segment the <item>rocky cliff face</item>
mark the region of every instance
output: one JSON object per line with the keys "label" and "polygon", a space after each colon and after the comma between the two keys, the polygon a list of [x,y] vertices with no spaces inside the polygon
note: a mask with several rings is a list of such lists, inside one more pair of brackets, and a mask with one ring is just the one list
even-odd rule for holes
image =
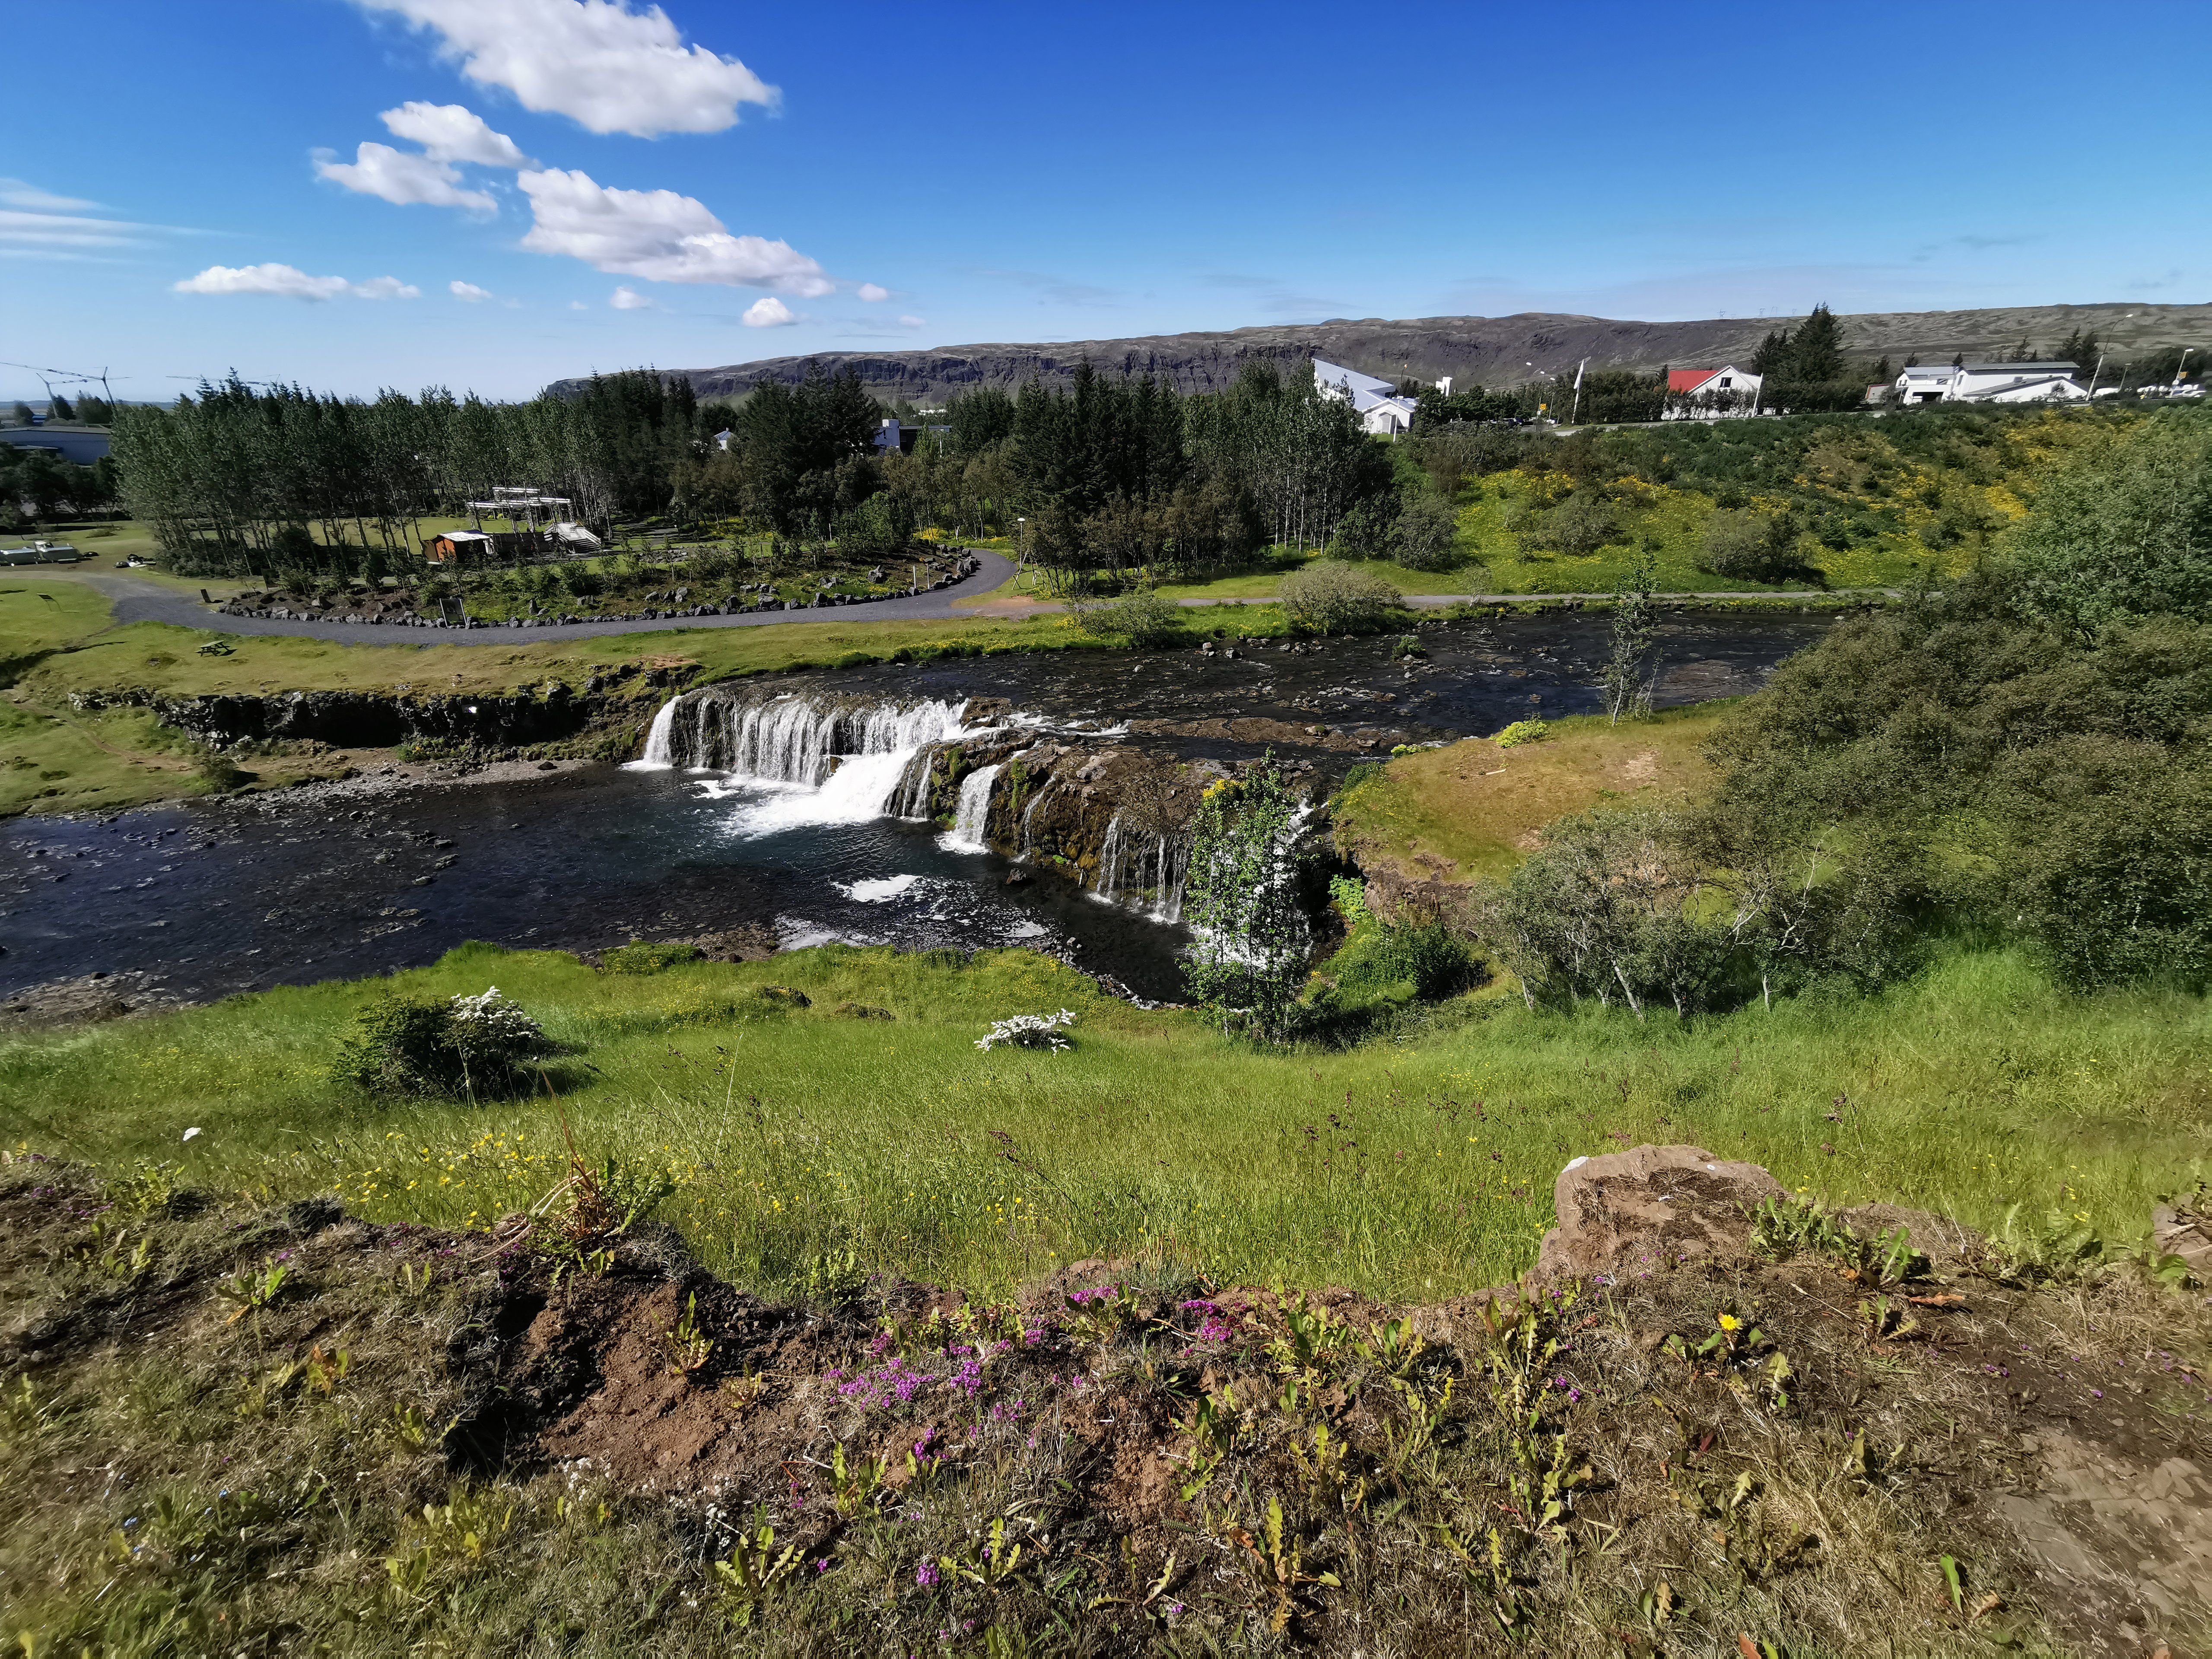
{"label": "rocky cliff face", "polygon": [[[1661,367],[1746,363],[1766,333],[1795,319],[1767,318],[1655,322],[1547,313],[1510,316],[1344,320],[1185,334],[1060,343],[973,344],[915,351],[833,353],[680,371],[702,398],[736,398],[765,382],[796,383],[813,362],[832,371],[857,368],[865,386],[878,398],[936,406],[955,392],[982,386],[1018,387],[1035,377],[1048,386],[1063,386],[1083,360],[1108,373],[1158,375],[1187,394],[1222,390],[1252,361],[1297,370],[1313,356],[1388,380],[1455,378],[1460,386],[1503,387],[1571,372],[1586,357],[1594,368],[1654,370]],[[1841,317],[1846,349],[1855,356],[1917,356],[1927,362],[2008,354],[2023,336],[2046,354],[2071,330],[2093,329],[2114,349],[2199,342],[2212,327],[2212,305],[2157,306],[2114,304],[1844,315]],[[571,395],[585,383],[577,377],[550,383],[555,394]]]}
{"label": "rocky cliff face", "polygon": [[239,741],[308,740],[343,748],[386,747],[428,738],[497,749],[568,741],[593,728],[630,727],[659,701],[654,676],[620,690],[604,689],[595,678],[580,688],[554,680],[530,693],[419,695],[397,692],[297,691],[270,695],[220,694],[169,698],[140,689],[74,695],[71,705],[84,709],[120,705],[151,708],[161,720],[217,748]]}

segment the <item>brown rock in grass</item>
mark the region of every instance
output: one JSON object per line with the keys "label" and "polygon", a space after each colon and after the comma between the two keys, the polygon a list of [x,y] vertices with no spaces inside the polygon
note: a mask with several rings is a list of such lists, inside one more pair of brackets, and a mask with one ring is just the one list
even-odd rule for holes
{"label": "brown rock in grass", "polygon": [[1575,1159],[1562,1170],[1554,1186],[1559,1224],[1542,1241],[1533,1276],[1543,1280],[1618,1275],[1672,1265],[1684,1259],[1740,1254],[1747,1246],[1750,1212],[1765,1200],[1786,1197],[1785,1190],[1765,1168],[1748,1163],[1723,1161],[1702,1147],[1643,1146],[1624,1152]]}

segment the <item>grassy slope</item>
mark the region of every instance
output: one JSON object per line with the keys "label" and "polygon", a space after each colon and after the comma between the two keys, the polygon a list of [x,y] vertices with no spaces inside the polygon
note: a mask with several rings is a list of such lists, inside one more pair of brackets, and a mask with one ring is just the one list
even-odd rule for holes
{"label": "grassy slope", "polygon": [[0,703],[0,816],[31,810],[100,810],[193,789],[182,735],[162,729],[147,714],[135,710],[90,714],[72,710],[62,700],[33,698],[17,682],[70,644],[101,628],[107,616],[106,604],[82,583],[38,577],[0,576],[0,684],[9,687]]}
{"label": "grassy slope", "polygon": [[[866,1262],[928,1281],[998,1286],[1087,1255],[1176,1255],[1227,1281],[1331,1284],[1425,1300],[1496,1283],[1526,1266],[1550,1215],[1552,1179],[1569,1156],[1645,1141],[1693,1141],[1759,1163],[1833,1202],[1894,1199],[1989,1223],[2015,1200],[2038,1213],[2063,1198],[2117,1231],[2140,1231],[2150,1198],[2211,1144],[2212,1089],[2201,1064],[2212,1029],[2203,1000],[2145,992],[2071,999],[2008,956],[1958,956],[1887,997],[1829,1006],[1808,1000],[1694,1022],[1529,1015],[1516,1004],[1448,1004],[1424,1035],[1352,1053],[1261,1054],[1226,1041],[1195,1015],[1131,1010],[1045,957],[1005,951],[957,969],[923,957],[833,947],[745,966],[691,965],[646,979],[599,975],[564,956],[469,946],[391,985],[444,995],[500,986],[580,1051],[556,1075],[584,1146],[666,1164],[684,1181],[673,1212],[709,1266],[764,1287],[790,1286],[819,1251],[854,1246]],[[0,1048],[0,1120],[9,1139],[110,1164],[137,1155],[180,1160],[193,1182],[289,1194],[331,1189],[372,1217],[480,1225],[541,1195],[559,1175],[557,1122],[550,1103],[376,1102],[328,1080],[322,1070],[353,1016],[386,981],[290,988]],[[1073,1053],[977,1052],[990,1018],[1066,1006],[1080,1015]],[[805,988],[815,1006],[786,1014],[754,994],[769,981]],[[895,1022],[848,1020],[830,1012],[846,999],[890,1008]]]}
{"label": "grassy slope", "polygon": [[1730,705],[1719,702],[1658,712],[1649,719],[1610,726],[1600,715],[1553,720],[1544,741],[1502,750],[1489,738],[1474,738],[1393,760],[1339,799],[1335,814],[1340,839],[1367,866],[1387,866],[1405,877],[1462,880],[1502,874],[1531,846],[1537,831],[1557,817],[1604,803],[1680,798],[1698,789],[1710,775],[1700,751]]}

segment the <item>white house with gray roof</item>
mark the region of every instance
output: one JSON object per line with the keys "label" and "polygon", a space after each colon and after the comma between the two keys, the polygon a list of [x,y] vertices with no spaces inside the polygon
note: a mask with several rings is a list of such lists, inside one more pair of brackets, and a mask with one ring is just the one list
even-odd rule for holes
{"label": "white house with gray roof", "polygon": [[1902,405],[1947,401],[1992,403],[2075,402],[2086,400],[2090,394],[2075,378],[2078,367],[2069,362],[1912,366],[1905,368],[1894,383],[1896,402]]}
{"label": "white house with gray roof", "polygon": [[1347,400],[1370,434],[1395,438],[1410,429],[1414,410],[1413,400],[1398,396],[1392,383],[1316,358],[1313,364],[1316,385],[1322,395]]}

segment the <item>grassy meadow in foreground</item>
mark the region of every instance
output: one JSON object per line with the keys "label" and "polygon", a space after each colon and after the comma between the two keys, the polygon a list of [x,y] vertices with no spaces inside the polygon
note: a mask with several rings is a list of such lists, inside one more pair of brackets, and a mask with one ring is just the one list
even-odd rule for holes
{"label": "grassy meadow in foreground", "polygon": [[[1534,1015],[1493,996],[1445,1004],[1419,1031],[1352,1051],[1260,1053],[1224,1039],[1195,1013],[1133,1010],[1047,957],[1007,951],[972,959],[830,946],[749,965],[684,964],[647,977],[602,975],[566,956],[465,946],[431,968],[379,981],[276,989],[182,1012],[11,1043],[0,1050],[0,1121],[9,1140],[117,1168],[139,1158],[173,1160],[191,1182],[288,1196],[328,1189],[370,1218],[481,1226],[544,1195],[566,1169],[552,1102],[382,1101],[330,1080],[325,1069],[356,1012],[386,988],[444,995],[500,986],[574,1051],[551,1066],[581,1151],[665,1166],[681,1184],[665,1208],[712,1268],[768,1291],[793,1291],[824,1255],[929,1281],[995,1290],[1086,1255],[1172,1256],[1223,1281],[1348,1285],[1389,1298],[1432,1300],[1507,1279],[1529,1264],[1565,1159],[1647,1141],[1703,1143],[1834,1204],[1895,1200],[1990,1225],[2016,1201],[2038,1220],[2062,1200],[2121,1239],[2142,1231],[2149,1202],[2206,1154],[2212,1111],[2204,1000],[2150,991],[2069,998],[2008,954],[1953,954],[1914,983],[1865,1002],[1802,1001],[1680,1025],[1612,1013]],[[1079,1012],[1075,1049],[1058,1054],[974,1047],[992,1018],[1065,1006]],[[812,1006],[787,1009],[761,987],[802,988]],[[890,1021],[836,1013],[847,1001],[890,1011]]]}

